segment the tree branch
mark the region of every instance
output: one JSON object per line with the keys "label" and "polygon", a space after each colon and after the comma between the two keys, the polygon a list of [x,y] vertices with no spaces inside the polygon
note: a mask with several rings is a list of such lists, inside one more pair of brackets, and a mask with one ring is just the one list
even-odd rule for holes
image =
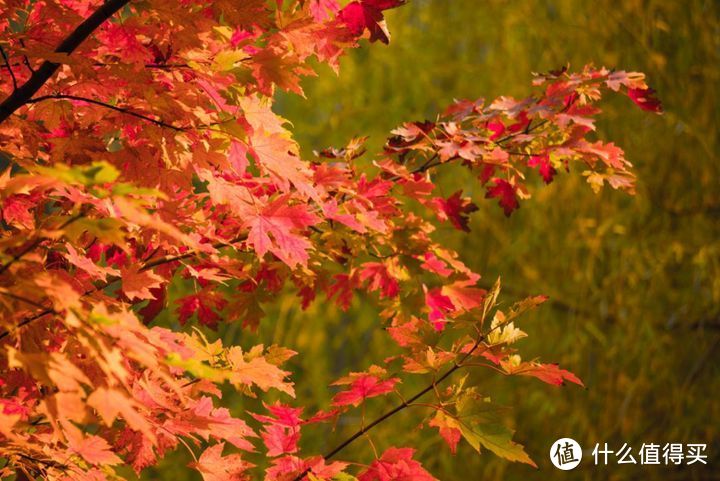
{"label": "tree branch", "polygon": [[128,115],[148,121],[159,126],[171,129],[177,131],[183,131],[187,129],[183,127],[179,127],[131,110],[104,102],[85,97],[67,94],[52,94],[33,98],[26,101],[26,104],[31,104],[40,102],[45,100],[58,99],[64,99],[80,101],[103,107],[109,109]]}
{"label": "tree branch", "polygon": [[[434,389],[436,385],[443,381],[463,366],[464,361],[468,359],[477,349],[490,332],[494,330],[502,324],[498,324],[487,333],[479,335],[471,349],[458,361],[442,375],[427,386],[394,408],[377,418],[369,424],[356,431],[354,434],[323,456],[323,460],[329,460],[371,429],[397,413],[408,407],[415,401]],[[293,481],[300,481],[304,478],[311,472],[312,468],[307,468],[293,479]]]}
{"label": "tree branch", "polygon": [[[28,102],[43,86],[59,68],[60,64],[45,60],[41,65],[24,84],[16,89],[0,103],[0,123],[4,122],[17,110]],[[70,54],[102,24],[119,10],[130,2],[130,0],[107,0],[91,15],[86,19],[55,49],[55,53],[64,54]]]}

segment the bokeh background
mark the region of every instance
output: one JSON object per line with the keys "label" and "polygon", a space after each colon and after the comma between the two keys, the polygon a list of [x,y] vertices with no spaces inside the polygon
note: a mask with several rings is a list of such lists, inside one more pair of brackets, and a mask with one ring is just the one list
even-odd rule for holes
{"label": "bokeh background", "polygon": [[[417,428],[425,413],[409,409],[372,431],[372,440],[379,451],[395,443],[414,446],[426,467],[441,480],[720,479],[720,366],[720,151],[718,143],[720,104],[720,4],[714,0],[483,0],[412,0],[408,5],[388,13],[387,21],[393,36],[390,46],[366,45],[342,60],[339,78],[326,68],[303,84],[307,98],[281,94],[276,109],[294,124],[294,131],[306,154],[330,145],[342,146],[354,135],[369,135],[369,154],[379,153],[389,131],[404,121],[432,118],[455,98],[529,95],[531,73],[588,63],[644,72],[664,103],[666,113],[659,117],[640,112],[626,97],[606,100],[597,135],[620,144],[636,167],[640,185],[634,198],[610,190],[595,196],[581,178],[565,177],[541,190],[508,220],[497,206],[483,200],[474,180],[448,168],[438,179],[446,195],[461,187],[480,204],[468,235],[450,229],[441,232],[469,266],[482,273],[488,284],[502,274],[505,302],[544,292],[552,300],[520,321],[529,337],[521,342],[524,355],[558,363],[580,375],[588,388],[554,388],[533,380],[506,378],[486,372],[472,372],[472,381],[497,402],[511,407],[506,418],[540,469],[506,462],[487,452],[479,454],[463,443],[453,457],[433,430]],[[327,384],[350,370],[361,370],[393,353],[370,299],[358,299],[348,313],[340,312],[321,301],[304,312],[290,294],[266,306],[268,317],[257,335],[248,335],[232,324],[219,334],[227,341],[251,345],[259,341],[284,345],[303,353],[293,363],[299,403],[312,408],[327,408],[332,393]],[[576,439],[589,453],[597,441],[617,450],[625,442],[637,449],[644,442],[708,443],[709,467],[594,467],[586,460],[572,472],[553,469],[547,455],[554,439],[567,436]],[[360,419],[347,418],[333,430],[314,427],[303,436],[307,452],[325,452],[357,428]],[[142,477],[149,479],[195,479],[179,453]],[[344,458],[371,461],[371,444],[361,439],[344,452]],[[236,411],[257,408],[252,402],[231,396],[229,402]],[[368,403],[368,419],[391,404]],[[414,392],[412,383],[406,383],[404,392]]]}

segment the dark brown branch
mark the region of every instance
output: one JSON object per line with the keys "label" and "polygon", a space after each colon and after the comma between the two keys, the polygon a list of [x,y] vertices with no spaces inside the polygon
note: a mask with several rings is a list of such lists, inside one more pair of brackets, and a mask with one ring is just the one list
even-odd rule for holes
{"label": "dark brown branch", "polygon": [[109,109],[150,122],[159,126],[171,129],[177,131],[183,131],[187,128],[176,126],[140,113],[121,107],[93,99],[69,94],[51,94],[30,99],[25,102],[29,104],[37,103],[45,100],[58,99],[63,99],[80,101],[99,106]]}
{"label": "dark brown branch", "polygon": [[[16,89],[0,103],[0,123],[4,122],[9,117],[32,98],[54,74],[61,65],[50,61],[45,61],[41,65],[24,84]],[[102,24],[127,4],[131,0],[107,0],[91,15],[80,24],[69,36],[65,38],[54,51],[59,54],[70,54]]]}

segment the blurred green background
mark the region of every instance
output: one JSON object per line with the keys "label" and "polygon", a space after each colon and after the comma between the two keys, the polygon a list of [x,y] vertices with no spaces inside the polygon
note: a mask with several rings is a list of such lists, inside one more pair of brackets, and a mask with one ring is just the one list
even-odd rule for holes
{"label": "blurred green background", "polygon": [[[330,145],[342,146],[354,135],[370,135],[369,150],[378,153],[389,131],[404,121],[432,118],[454,99],[530,94],[531,72],[589,63],[645,72],[664,103],[666,114],[660,117],[641,112],[626,97],[605,100],[597,136],[618,143],[636,167],[640,185],[634,198],[610,190],[595,196],[581,178],[564,176],[547,188],[535,189],[535,196],[508,220],[496,205],[483,201],[474,180],[441,173],[438,181],[446,195],[461,187],[477,199],[481,211],[473,215],[470,235],[451,230],[441,232],[469,266],[482,274],[489,285],[501,273],[506,287],[502,296],[506,303],[529,294],[547,293],[553,300],[520,322],[530,336],[519,345],[524,356],[560,363],[583,378],[588,389],[570,387],[558,389],[527,378],[506,378],[486,372],[472,372],[473,381],[497,402],[512,407],[506,419],[540,469],[506,462],[487,452],[479,455],[464,443],[453,457],[433,430],[417,429],[424,412],[406,411],[370,432],[378,451],[394,444],[418,447],[418,458],[441,480],[594,479],[720,479],[720,393],[720,170],[718,136],[720,68],[720,5],[717,1],[565,0],[412,0],[408,5],[388,13],[387,19],[393,38],[390,45],[365,45],[342,60],[340,77],[321,67],[320,76],[303,82],[307,98],[281,94],[276,110],[293,122],[296,137],[307,154]],[[327,384],[350,370],[362,370],[394,353],[371,302],[360,300],[345,314],[320,301],[303,313],[295,297],[288,296],[267,307],[268,318],[256,337],[231,326],[222,334],[226,341],[278,343],[303,353],[293,362],[299,405],[326,409],[331,396]],[[590,452],[597,441],[617,450],[625,442],[637,450],[643,442],[708,443],[709,467],[622,466],[592,467]],[[587,450],[584,462],[572,472],[561,472],[551,466],[547,453],[554,439],[572,436]],[[326,452],[356,428],[360,420],[348,418],[334,431],[312,427],[303,437],[307,452]],[[176,455],[144,478],[184,479],[193,476]],[[340,458],[369,462],[373,457],[369,442],[360,438]],[[238,412],[256,406],[232,397],[229,402]],[[368,417],[389,407],[380,400],[369,405]],[[405,383],[404,393],[414,392],[412,384]]]}

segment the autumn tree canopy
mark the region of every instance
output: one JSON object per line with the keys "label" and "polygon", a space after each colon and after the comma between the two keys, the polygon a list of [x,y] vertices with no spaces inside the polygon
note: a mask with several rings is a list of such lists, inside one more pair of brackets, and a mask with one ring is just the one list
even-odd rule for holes
{"label": "autumn tree canopy", "polygon": [[[574,73],[565,68],[533,77],[533,93],[524,99],[459,100],[433,119],[406,123],[391,132],[381,156],[365,160],[362,137],[303,160],[286,121],[272,111],[274,92],[284,90],[303,95],[300,81],[319,61],[337,69],[339,56],[362,40],[389,42],[383,11],[402,5],[402,0],[358,0],[341,7],[335,0],[26,1],[2,0],[1,9],[0,198],[2,202],[0,241],[0,456],[5,462],[0,475],[31,479],[116,480],[121,464],[142,471],[176,448],[192,451],[203,479],[331,480],[432,479],[411,446],[388,449],[369,465],[355,466],[350,444],[423,396],[432,426],[453,453],[461,440],[512,461],[534,464],[500,419],[489,396],[457,373],[470,366],[488,367],[502,374],[533,377],[553,385],[583,382],[558,365],[523,359],[514,344],[526,334],[515,326],[516,317],[546,300],[544,296],[531,297],[509,307],[498,307],[499,279],[490,290],[434,232],[442,222],[468,232],[468,216],[478,208],[460,188],[451,196],[440,196],[432,180],[435,171],[450,163],[464,167],[486,195],[509,215],[540,185],[566,173],[583,176],[594,191],[608,186],[632,194],[635,178],[621,148],[593,136],[600,97],[608,91],[623,94],[645,111],[662,111],[641,74],[588,66]],[[346,309],[358,291],[371,292],[380,314],[378,323],[396,343],[396,350],[337,380],[332,403],[322,412],[307,412],[293,401],[295,380],[283,364],[298,353],[278,345],[244,348],[209,341],[204,333],[235,322],[251,333],[264,319],[263,308],[284,289],[293,289],[300,304],[334,303]],[[302,452],[299,438],[316,423],[334,423],[380,396],[396,399],[397,407],[360,426],[352,438],[335,440],[326,453]],[[279,401],[264,403],[264,411],[232,416],[219,390],[228,387],[261,400],[279,391]],[[426,378],[427,387],[415,393],[402,390],[403,379],[419,376]],[[168,309],[179,323],[172,326],[155,320]],[[264,472],[253,465],[268,459]],[[395,444],[404,446],[400,429]]]}

